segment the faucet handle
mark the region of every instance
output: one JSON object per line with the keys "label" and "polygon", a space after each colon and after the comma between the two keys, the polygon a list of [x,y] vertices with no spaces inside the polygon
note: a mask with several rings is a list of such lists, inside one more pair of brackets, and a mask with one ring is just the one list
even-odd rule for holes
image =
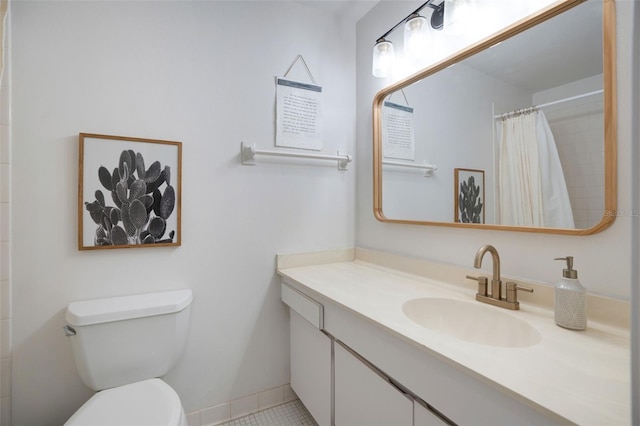
{"label": "faucet handle", "polygon": [[467,275],[466,278],[469,279],[478,281],[478,294],[483,296],[487,296],[488,278],[484,276],[482,276],[476,277]]}
{"label": "faucet handle", "polygon": [[506,282],[506,294],[507,302],[516,303],[517,301],[517,291],[519,290],[528,292],[533,293],[534,291],[532,288],[520,286],[514,282]]}

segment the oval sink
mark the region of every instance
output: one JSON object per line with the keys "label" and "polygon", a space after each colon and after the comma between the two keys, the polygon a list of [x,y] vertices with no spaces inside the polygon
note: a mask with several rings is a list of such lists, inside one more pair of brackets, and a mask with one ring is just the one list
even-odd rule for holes
{"label": "oval sink", "polygon": [[463,341],[492,346],[503,347],[528,347],[540,342],[542,336],[536,329],[526,322],[506,312],[499,311],[500,308],[495,308],[483,305],[478,302],[470,302],[444,298],[420,298],[410,300],[404,303],[402,308],[404,313],[410,320],[419,325],[430,330],[442,332]]}

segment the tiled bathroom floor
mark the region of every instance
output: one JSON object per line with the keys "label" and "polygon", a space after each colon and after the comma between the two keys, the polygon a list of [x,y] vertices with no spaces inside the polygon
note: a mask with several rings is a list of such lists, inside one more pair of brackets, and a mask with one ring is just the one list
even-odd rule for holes
{"label": "tiled bathroom floor", "polygon": [[300,400],[296,400],[253,414],[226,422],[218,426],[318,426],[308,411],[301,402]]}

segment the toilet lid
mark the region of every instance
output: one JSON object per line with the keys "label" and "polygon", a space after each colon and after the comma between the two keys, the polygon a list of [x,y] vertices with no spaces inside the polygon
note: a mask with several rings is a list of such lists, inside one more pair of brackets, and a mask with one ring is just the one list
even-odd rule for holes
{"label": "toilet lid", "polygon": [[82,426],[86,425],[97,426],[173,426],[181,424],[181,420],[184,416],[180,400],[176,392],[167,384],[159,379],[150,379],[105,390],[98,392],[91,398],[66,422],[64,426]]}

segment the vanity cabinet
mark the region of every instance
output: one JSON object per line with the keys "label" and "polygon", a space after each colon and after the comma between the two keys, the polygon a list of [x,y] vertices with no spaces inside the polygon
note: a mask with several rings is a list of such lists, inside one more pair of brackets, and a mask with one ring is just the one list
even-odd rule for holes
{"label": "vanity cabinet", "polygon": [[283,282],[283,299],[290,307],[291,359],[291,386],[320,425],[350,426],[357,425],[431,426],[449,424],[479,424],[540,425],[567,424],[566,420],[541,407],[534,407],[497,388],[491,383],[423,347],[416,346],[388,330],[342,306],[328,301],[319,302]]}
{"label": "vanity cabinet", "polygon": [[330,426],[332,422],[332,340],[320,330],[322,323],[322,306],[283,283],[282,288],[282,300],[290,306],[290,385],[300,399],[320,426]]}
{"label": "vanity cabinet", "polygon": [[[547,306],[542,300],[552,296],[541,286],[535,286],[542,301],[524,304],[518,312],[505,312],[496,307],[474,305],[475,288],[462,280],[469,270],[357,248],[354,260],[346,259],[353,254],[343,250],[278,257],[281,281],[311,300],[307,317],[319,324],[322,311],[322,325],[314,330],[333,342],[333,347],[341,345],[366,367],[381,375],[382,381],[412,398],[414,425],[429,425],[432,421],[463,425],[516,425],[629,424],[632,398],[629,389],[629,364],[628,304],[592,296],[598,309],[585,332],[573,332],[554,325],[552,304]],[[342,388],[366,395],[373,386],[358,386],[362,379],[350,377],[355,368],[340,368],[340,357],[332,383],[340,394],[331,400],[339,419],[343,416],[340,404]],[[471,341],[461,331],[469,331],[473,337],[479,337],[471,327],[489,317],[489,311],[500,315],[496,320],[509,326],[508,335],[494,327],[478,341]],[[462,309],[445,312],[450,320],[465,319],[453,329],[431,327],[427,320],[437,318],[437,309]],[[530,333],[532,327],[539,334],[536,341],[527,340],[524,345],[500,342],[492,339]]]}
{"label": "vanity cabinet", "polygon": [[[346,345],[392,379],[396,384],[409,391],[420,400],[425,401],[453,424],[493,425],[506,424],[517,426],[567,424],[566,420],[544,408],[532,406],[524,402],[515,395],[498,388],[489,381],[453,362],[432,352],[428,349],[411,343],[392,332],[379,326],[374,322],[334,303],[326,303],[324,309],[324,327],[333,337]],[[422,410],[415,407],[420,421],[425,421]],[[436,417],[427,421],[441,421],[434,413],[428,413]]]}
{"label": "vanity cabinet", "polygon": [[356,425],[377,426],[437,426],[446,424],[430,411],[427,407],[381,371],[347,346],[334,340],[330,334],[324,332],[324,306],[291,286],[283,283],[281,287],[282,299],[290,308],[290,383],[292,388],[320,426],[351,426]]}
{"label": "vanity cabinet", "polygon": [[356,425],[379,426],[413,426],[413,400],[390,383],[385,377],[380,375],[363,360],[337,342],[334,347],[335,390],[335,426],[351,426]]}

